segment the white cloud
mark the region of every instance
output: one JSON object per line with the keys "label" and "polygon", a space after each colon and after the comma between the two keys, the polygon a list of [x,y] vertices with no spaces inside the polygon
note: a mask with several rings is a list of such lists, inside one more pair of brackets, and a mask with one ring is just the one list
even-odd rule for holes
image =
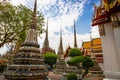
{"label": "white cloud", "polygon": [[25,5],[26,0],[11,0],[11,3],[17,6],[18,5],[22,4]]}
{"label": "white cloud", "polygon": [[[69,29],[73,26],[73,19],[75,19],[77,21],[79,17],[83,14],[84,8],[86,6],[84,6],[87,1],[88,0],[78,0],[73,2],[72,0],[66,0],[66,2],[62,0],[38,0],[38,10],[43,12],[42,13],[44,14],[45,18],[49,17],[49,39],[50,47],[51,47],[57,51],[58,50],[59,42],[59,35],[56,35],[55,32],[57,32],[57,34],[60,30],[61,25],[62,25],[63,35],[63,43],[64,49],[65,51],[65,47],[68,46],[68,42],[73,48],[73,38],[74,40],[73,36],[74,36],[72,31],[71,33],[71,31],[66,29],[66,27]],[[12,4],[17,5],[21,4],[25,5],[30,8],[34,5],[32,4],[34,3],[30,3],[32,1],[33,2],[33,0],[12,0]],[[77,39],[78,47],[80,47],[82,42],[83,41],[81,40],[86,41],[90,39],[89,37],[90,35],[91,34],[87,33],[82,35],[81,34],[77,34]],[[98,31],[96,27],[94,27],[90,30],[92,31],[92,35],[96,37],[98,37]],[[40,38],[38,38],[39,43],[42,48],[45,36],[45,33],[44,33],[41,35],[42,39]],[[29,2],[30,4],[28,4]]]}

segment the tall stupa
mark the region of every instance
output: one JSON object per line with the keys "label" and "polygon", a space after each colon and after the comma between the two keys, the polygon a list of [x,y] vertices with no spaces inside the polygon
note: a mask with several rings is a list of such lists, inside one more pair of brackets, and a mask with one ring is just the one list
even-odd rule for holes
{"label": "tall stupa", "polygon": [[44,42],[42,49],[42,54],[46,54],[48,52],[55,53],[55,50],[53,49],[49,46],[49,42],[48,37],[49,37],[48,34],[48,18],[47,20],[47,25],[46,30],[46,34]]}
{"label": "tall stupa", "polygon": [[44,63],[44,59],[41,56],[38,42],[37,38],[36,23],[37,25],[36,16],[37,0],[35,0],[34,7],[34,9],[32,21],[31,25],[27,33],[27,34],[26,38],[24,42],[21,46],[18,53],[17,53],[13,59],[13,63],[7,66],[7,69],[4,74],[6,79],[9,80],[45,80],[48,78],[46,77],[48,74],[48,72],[46,67]]}
{"label": "tall stupa", "polygon": [[74,21],[74,48],[77,48],[77,42],[76,35],[76,31],[75,20]]}

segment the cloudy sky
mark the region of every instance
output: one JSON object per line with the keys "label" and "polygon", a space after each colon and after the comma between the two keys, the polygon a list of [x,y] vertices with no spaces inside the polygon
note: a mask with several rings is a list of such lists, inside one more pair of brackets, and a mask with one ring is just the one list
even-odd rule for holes
{"label": "cloudy sky", "polygon": [[[38,0],[37,6],[37,10],[41,12],[44,15],[45,19],[46,22],[48,17],[49,19],[48,25],[49,33],[49,41],[50,47],[56,50],[56,51],[58,50],[59,42],[59,34],[60,28],[62,25],[63,42],[64,50],[65,50],[69,43],[72,48],[73,46],[73,40],[74,42],[73,33],[73,28],[74,22],[73,24],[74,19],[75,19],[77,35],[77,41],[78,47],[82,47],[81,46],[82,41],[89,41],[90,39],[90,31],[91,33],[93,38],[95,38],[99,37],[98,27],[92,27],[91,24],[92,17],[94,12],[93,13],[94,8],[93,7],[93,3],[96,3],[94,4],[99,5],[100,0]],[[34,1],[35,0],[12,0],[11,2],[12,4],[18,6],[16,5],[22,4],[26,6],[31,9],[33,9]],[[43,45],[44,40],[45,36],[45,33],[44,33],[38,38],[39,40],[40,47],[44,46]],[[5,48],[6,50],[5,46],[4,48],[0,49],[1,53],[5,52]],[[44,27],[46,30],[46,25]]]}

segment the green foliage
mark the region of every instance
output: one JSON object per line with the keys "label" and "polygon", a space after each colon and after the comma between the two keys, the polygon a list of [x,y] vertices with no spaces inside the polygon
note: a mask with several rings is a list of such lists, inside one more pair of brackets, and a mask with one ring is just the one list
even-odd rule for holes
{"label": "green foliage", "polygon": [[6,64],[0,64],[0,73],[4,72],[4,71],[6,68]]}
{"label": "green foliage", "polygon": [[43,53],[44,60],[45,58],[45,63],[51,66],[51,68],[53,64],[54,65],[55,64],[57,59],[57,55],[53,53],[48,52],[44,54]]}
{"label": "green foliage", "polygon": [[72,58],[68,61],[67,60],[67,64],[69,64],[71,66],[78,66],[78,64],[82,62],[82,66],[87,68],[88,69],[90,68],[88,67],[93,67],[94,65],[94,63],[90,57],[81,56],[77,56]]}
{"label": "green foliage", "polygon": [[72,66],[76,66],[81,62],[83,62],[84,58],[83,56],[77,56],[72,58],[68,61],[67,62],[68,64]]}
{"label": "green foliage", "polygon": [[81,56],[82,54],[80,50],[76,48],[74,48],[70,50],[69,55],[69,56],[73,57],[77,56]]}
{"label": "green foliage", "polygon": [[88,69],[89,69],[89,68],[94,66],[94,64],[93,60],[89,57],[85,56],[83,62],[83,64],[82,65]]}
{"label": "green foliage", "polygon": [[67,80],[77,80],[77,75],[74,73],[69,73],[67,76]]}
{"label": "green foliage", "polygon": [[[31,10],[26,7],[22,5],[16,6],[10,5],[12,4],[5,2],[7,3],[1,4],[0,2],[0,47],[7,43],[23,42],[24,41],[26,36],[26,32],[28,29],[29,27],[30,29],[31,21],[31,20],[33,13]],[[37,31],[39,34],[42,33],[43,30],[42,27],[44,24],[44,19],[43,15],[39,12],[37,12]]]}

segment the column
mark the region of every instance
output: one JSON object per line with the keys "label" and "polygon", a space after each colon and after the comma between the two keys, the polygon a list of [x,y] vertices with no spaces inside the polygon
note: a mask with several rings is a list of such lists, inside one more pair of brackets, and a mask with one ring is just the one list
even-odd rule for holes
{"label": "column", "polygon": [[[120,60],[120,15],[119,17],[120,13],[116,13],[116,14],[111,15],[112,25],[115,38],[116,47],[118,56],[119,58],[119,62]],[[119,64],[120,66],[120,61]]]}
{"label": "column", "polygon": [[107,24],[99,25],[99,29],[102,43],[103,56],[104,62],[104,71],[105,79],[103,80],[120,80],[119,73],[119,68],[120,70],[119,66],[118,55],[117,54],[115,41],[114,36],[113,29],[110,23],[105,23]]}

